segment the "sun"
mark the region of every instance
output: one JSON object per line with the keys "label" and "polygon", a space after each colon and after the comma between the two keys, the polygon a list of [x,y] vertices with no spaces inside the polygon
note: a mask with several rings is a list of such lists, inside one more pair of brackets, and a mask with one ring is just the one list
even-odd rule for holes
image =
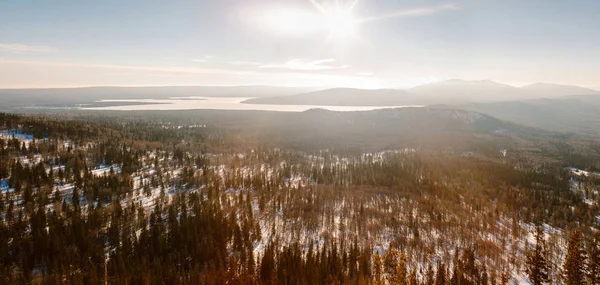
{"label": "sun", "polygon": [[320,33],[324,33],[328,34],[328,39],[337,42],[341,42],[350,38],[354,38],[358,37],[357,29],[360,21],[355,14],[354,9],[358,2],[357,0],[349,4],[341,4],[337,1],[323,1],[309,0],[314,6],[315,10],[287,5],[278,5],[267,8],[254,15],[254,17],[262,28],[267,31],[279,36],[299,37],[308,36]]}

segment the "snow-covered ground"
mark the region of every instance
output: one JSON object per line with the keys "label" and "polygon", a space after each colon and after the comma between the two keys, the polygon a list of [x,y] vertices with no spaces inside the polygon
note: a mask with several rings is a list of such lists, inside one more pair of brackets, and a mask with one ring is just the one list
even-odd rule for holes
{"label": "snow-covered ground", "polygon": [[110,174],[111,168],[115,174],[117,174],[121,172],[121,168],[117,165],[105,166],[107,165],[99,165],[98,167],[91,171],[93,176],[101,176]]}
{"label": "snow-covered ground", "polygon": [[585,177],[592,175],[600,175],[600,173],[591,172],[579,169],[572,167],[567,167],[574,175],[581,176],[587,176]]}

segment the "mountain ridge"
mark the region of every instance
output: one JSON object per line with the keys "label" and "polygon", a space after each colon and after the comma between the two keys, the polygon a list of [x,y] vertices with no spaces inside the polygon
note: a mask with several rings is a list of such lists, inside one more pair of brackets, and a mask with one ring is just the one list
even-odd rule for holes
{"label": "mountain ridge", "polygon": [[422,85],[407,89],[380,89],[334,88],[273,98],[271,97],[255,98],[242,102],[249,104],[311,105],[371,106],[397,106],[421,104],[423,105],[436,104],[486,103],[519,100],[523,100],[547,98],[555,98],[573,95],[585,95],[596,94],[600,95],[600,91],[577,86],[543,83],[539,83],[518,87],[489,80],[482,80],[470,81],[458,79],[451,79]]}

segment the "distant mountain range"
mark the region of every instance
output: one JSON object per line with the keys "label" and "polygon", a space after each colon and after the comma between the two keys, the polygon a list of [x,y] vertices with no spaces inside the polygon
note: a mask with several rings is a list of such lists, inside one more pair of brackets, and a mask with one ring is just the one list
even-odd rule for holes
{"label": "distant mountain range", "polygon": [[567,85],[563,85],[544,83],[537,83],[525,86],[520,89],[528,90],[527,91],[540,96],[545,97],[556,97],[568,95],[591,95],[600,94],[600,91],[595,90],[581,87],[577,86]]}
{"label": "distant mountain range", "polygon": [[336,88],[321,90],[317,88],[284,87],[262,86],[177,86],[155,87],[96,87],[74,88],[32,89],[0,89],[1,107],[17,107],[29,105],[58,105],[87,104],[104,99],[166,99],[172,97],[247,97],[254,98],[243,102],[249,104],[310,105],[321,106],[385,106],[418,105],[483,103],[546,98],[556,98],[569,95],[581,95],[600,94],[600,91],[574,86],[539,83],[521,87],[516,87],[487,80],[477,81],[469,81],[453,79],[419,86],[405,90],[393,89],[385,89],[373,90],[346,88]]}
{"label": "distant mountain range", "polygon": [[335,88],[286,96],[272,97],[267,97],[250,99],[243,102],[249,104],[265,104],[288,105],[309,105],[332,106],[394,106],[402,102],[402,104],[411,104],[414,96],[403,90],[387,89],[373,90],[346,88]]}
{"label": "distant mountain range", "polygon": [[317,90],[317,88],[283,87],[266,86],[167,86],[163,87],[97,87],[30,89],[0,89],[0,109],[12,107],[20,107],[28,105],[52,105],[57,106],[62,105],[85,104],[89,104],[98,100],[109,99],[167,99],[171,97],[189,97],[193,96],[204,97],[269,97],[293,95]]}
{"label": "distant mountain range", "polygon": [[600,95],[600,91],[574,86],[538,83],[521,87],[516,87],[487,80],[479,81],[469,81],[453,79],[419,86],[405,90],[387,89],[371,90],[344,88],[336,88],[285,96],[256,98],[245,101],[244,103],[253,104],[309,105],[363,106],[384,106],[446,104],[478,103],[509,101],[529,99],[554,98],[570,95],[587,95],[596,94]]}
{"label": "distant mountain range", "polygon": [[[594,136],[600,134],[600,91],[575,86],[540,83],[519,87],[507,85],[487,80],[480,81],[449,80],[423,85],[404,90],[392,89],[369,90],[346,88],[337,88],[329,89],[256,86],[220,87],[203,86],[161,87],[103,87],[40,89],[0,89],[0,111],[17,112],[61,112],[61,107],[82,104],[92,104],[96,101],[104,99],[167,99],[171,97],[254,97],[243,103],[252,104],[300,105],[325,106],[389,106],[424,105],[449,109],[458,109],[478,112],[503,120],[526,126],[542,128],[554,131],[588,134]],[[34,106],[56,106],[56,109],[38,110]]]}

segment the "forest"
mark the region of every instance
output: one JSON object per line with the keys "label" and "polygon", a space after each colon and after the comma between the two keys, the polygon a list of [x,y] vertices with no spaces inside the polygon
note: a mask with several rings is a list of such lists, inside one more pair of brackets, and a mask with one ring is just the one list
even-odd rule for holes
{"label": "forest", "polygon": [[[597,142],[502,125],[511,135],[495,132],[497,122],[485,117],[478,124],[432,130],[453,142],[444,146],[419,143],[421,137],[430,138],[424,129],[399,143],[390,144],[394,137],[383,137],[371,146],[365,138],[354,146],[342,141],[356,141],[359,132],[369,128],[376,135],[373,125],[404,114],[344,115],[319,127],[302,126],[294,119],[278,124],[263,124],[260,128],[236,127],[231,122],[162,118],[158,120],[24,116],[0,113],[0,284],[379,284],[434,285],[567,284],[600,284],[600,178]],[[308,139],[338,125],[346,124],[328,138],[309,144]],[[442,120],[458,115],[441,110]]]}

